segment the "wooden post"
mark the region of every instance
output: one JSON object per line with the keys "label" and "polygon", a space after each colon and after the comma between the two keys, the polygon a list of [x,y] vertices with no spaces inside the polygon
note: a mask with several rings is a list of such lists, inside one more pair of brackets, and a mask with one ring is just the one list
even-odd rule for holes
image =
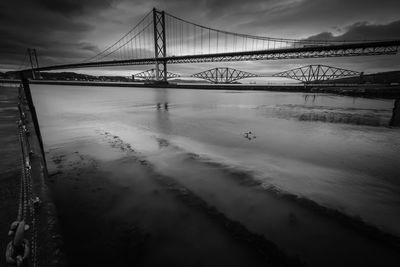
{"label": "wooden post", "polygon": [[400,98],[399,98],[395,100],[394,105],[391,121],[390,122],[390,126],[396,127],[400,127]]}

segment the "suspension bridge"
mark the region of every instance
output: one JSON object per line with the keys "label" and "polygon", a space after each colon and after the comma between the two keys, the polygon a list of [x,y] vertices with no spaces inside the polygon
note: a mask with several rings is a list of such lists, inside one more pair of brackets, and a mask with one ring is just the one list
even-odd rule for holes
{"label": "suspension bridge", "polygon": [[[294,39],[275,38],[236,33],[207,27],[179,18],[166,12],[154,9],[143,17],[141,21],[117,41],[103,50],[89,58],[77,63],[46,66],[40,68],[37,61],[31,59],[31,68],[23,71],[43,71],[69,69],[134,65],[154,65],[154,74],[155,80],[167,80],[169,76],[167,69],[167,64],[217,62],[267,60],[339,57],[360,56],[392,55],[397,54],[400,44],[400,40],[384,40],[365,41],[349,40],[345,41]],[[33,57],[36,57],[36,50]]]}

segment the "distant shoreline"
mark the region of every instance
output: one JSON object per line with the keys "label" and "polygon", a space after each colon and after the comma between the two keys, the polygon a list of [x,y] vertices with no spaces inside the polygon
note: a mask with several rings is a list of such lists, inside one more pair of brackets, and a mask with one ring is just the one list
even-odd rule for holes
{"label": "distant shoreline", "polygon": [[[296,84],[290,85],[286,84],[282,85],[273,85],[235,84],[209,84],[187,83],[170,83],[166,84],[162,83],[121,82],[105,82],[83,81],[42,80],[30,80],[30,83],[35,84],[61,85],[84,86],[134,87],[168,88],[183,89],[221,90],[234,90],[257,91],[290,92],[315,93],[329,93],[356,97],[379,98],[393,99],[400,98],[400,85],[365,84],[308,84],[310,85]],[[20,80],[0,80],[0,83],[20,83]]]}

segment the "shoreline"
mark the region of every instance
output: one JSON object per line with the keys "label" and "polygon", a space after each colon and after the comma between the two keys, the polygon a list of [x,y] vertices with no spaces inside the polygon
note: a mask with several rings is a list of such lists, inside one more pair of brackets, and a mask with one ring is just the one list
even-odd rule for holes
{"label": "shoreline", "polygon": [[[93,86],[116,87],[141,87],[160,88],[183,89],[217,90],[230,90],[253,91],[289,92],[302,93],[327,93],[346,96],[355,97],[371,98],[394,99],[400,98],[400,85],[365,84],[310,84],[306,85],[302,84],[295,84],[291,85],[285,84],[281,85],[277,84],[266,85],[228,84],[207,84],[185,83],[169,83],[131,82],[101,82],[46,80],[30,80],[31,84],[63,85],[82,86]],[[0,80],[0,83],[20,83],[20,80]]]}

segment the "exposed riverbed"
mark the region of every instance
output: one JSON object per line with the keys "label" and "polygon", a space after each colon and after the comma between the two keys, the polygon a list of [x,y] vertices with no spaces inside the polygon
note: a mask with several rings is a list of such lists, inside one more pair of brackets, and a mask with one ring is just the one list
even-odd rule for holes
{"label": "exposed riverbed", "polygon": [[388,127],[394,101],[356,98],[324,94],[166,89],[31,85],[47,152],[52,188],[63,228],[72,266],[93,262],[100,264],[113,263],[117,266],[125,266],[133,262],[143,266],[211,266],[257,266],[269,261],[275,264],[286,261],[295,265],[304,262],[312,266],[394,265],[399,256],[395,248],[396,236],[400,236],[400,167],[400,130]]}

